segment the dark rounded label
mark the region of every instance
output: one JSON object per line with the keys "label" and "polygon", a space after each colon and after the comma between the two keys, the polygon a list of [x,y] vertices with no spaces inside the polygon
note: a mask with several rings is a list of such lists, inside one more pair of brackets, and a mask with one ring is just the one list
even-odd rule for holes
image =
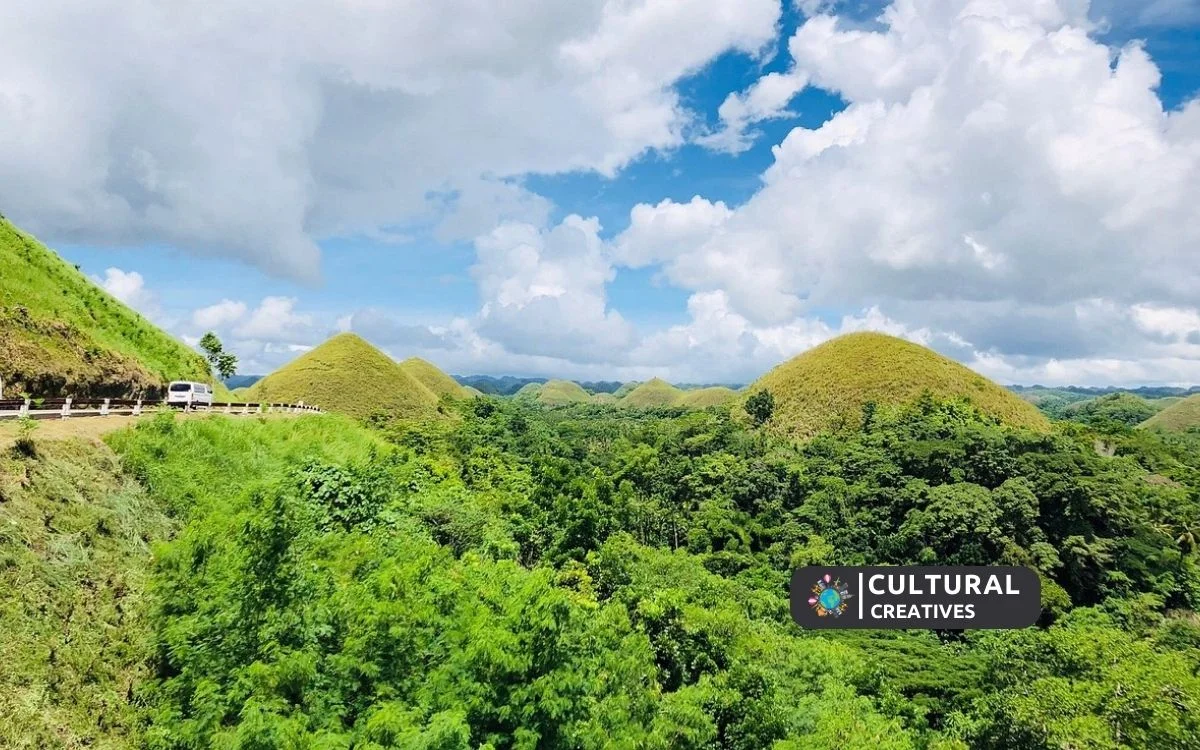
{"label": "dark rounded label", "polygon": [[898,566],[832,567],[810,566],[795,570],[791,583],[791,612],[796,623],[805,628],[944,629],[986,629],[1023,628],[1035,624],[1041,613],[1040,578],[1030,568],[1007,566]]}

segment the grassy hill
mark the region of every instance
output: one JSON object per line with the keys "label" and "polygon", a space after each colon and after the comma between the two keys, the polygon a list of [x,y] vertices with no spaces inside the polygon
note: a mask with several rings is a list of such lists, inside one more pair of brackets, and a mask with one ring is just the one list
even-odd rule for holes
{"label": "grassy hill", "polygon": [[709,387],[699,389],[684,391],[678,401],[678,405],[694,408],[704,408],[721,405],[734,400],[737,396],[737,392],[727,387]]}
{"label": "grassy hill", "polygon": [[561,406],[576,403],[586,403],[592,400],[591,395],[575,382],[563,380],[551,380],[542,385],[538,390],[536,397],[537,401],[546,406]]}
{"label": "grassy hill", "polygon": [[253,401],[294,403],[299,401],[318,406],[326,410],[363,418],[380,413],[396,417],[415,418],[435,415],[438,396],[399,364],[357,335],[343,332],[299,357],[255,384],[246,395]]}
{"label": "grassy hill", "polygon": [[623,384],[614,391],[613,394],[616,398],[620,399],[627,395],[642,383],[638,381],[632,381]]}
{"label": "grassy hill", "polygon": [[537,382],[531,382],[522,386],[513,394],[513,398],[520,399],[535,399],[541,390],[543,383]]}
{"label": "grassy hill", "polygon": [[593,403],[608,405],[616,405],[618,401],[616,394],[605,392],[600,392],[592,395],[591,399]]}
{"label": "grassy hill", "polygon": [[452,377],[431,363],[418,357],[412,357],[399,363],[401,367],[439,397],[444,395],[456,398],[462,398],[472,395]]}
{"label": "grassy hill", "polygon": [[655,378],[638,385],[620,398],[620,405],[625,407],[640,408],[653,408],[677,405],[684,392],[661,379]]}
{"label": "grassy hill", "polygon": [[919,345],[879,333],[856,333],[839,337],[814,348],[776,367],[749,387],[748,394],[767,389],[775,397],[776,407],[771,423],[777,430],[795,437],[808,437],[824,429],[859,421],[864,403],[894,404],[912,401],[928,390],[937,398],[966,397],[980,411],[1015,426],[1046,430],[1050,423],[1035,407],[1009,391],[958,363]]}
{"label": "grassy hill", "polygon": [[94,284],[88,277],[6,220],[0,217],[0,378],[4,378],[6,395],[27,392],[37,396],[110,396],[156,395],[173,379],[212,381],[207,364],[199,354],[161,330]]}
{"label": "grassy hill", "polygon": [[1141,426],[1152,429],[1174,432],[1181,432],[1196,427],[1200,427],[1200,393],[1172,404],[1144,422]]}

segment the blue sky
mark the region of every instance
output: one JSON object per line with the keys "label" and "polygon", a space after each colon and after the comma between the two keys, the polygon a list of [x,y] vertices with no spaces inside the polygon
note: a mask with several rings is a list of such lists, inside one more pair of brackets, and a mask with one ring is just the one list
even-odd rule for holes
{"label": "blue sky", "polygon": [[[66,2],[17,17],[28,43],[0,54],[0,178],[0,209],[170,331],[190,342],[211,326],[242,356],[244,372],[265,372],[338,330],[357,330],[399,358],[418,353],[452,371],[619,379],[660,375],[683,381],[746,381],[779,361],[840,332],[870,328],[926,343],[1004,382],[1097,383],[1200,382],[1200,316],[1189,284],[1200,272],[1191,249],[1200,235],[1190,209],[1200,192],[1200,116],[1188,109],[1200,86],[1200,3],[1166,0],[1134,7],[1110,1],[976,0],[821,3],[816,0],[589,0],[571,8],[524,0],[482,19],[451,22],[457,0],[415,24],[403,12],[377,8],[372,42],[354,42],[362,24],[325,2],[300,2],[291,19],[255,16],[233,4],[183,4],[179,19],[138,19],[116,6],[96,18],[118,50],[111,66],[94,66]],[[322,26],[346,35],[342,42],[307,43],[305,35]],[[208,14],[209,38],[189,37],[191,12]],[[267,36],[267,53],[245,44],[251,29]],[[37,43],[70,52],[40,61]]]}

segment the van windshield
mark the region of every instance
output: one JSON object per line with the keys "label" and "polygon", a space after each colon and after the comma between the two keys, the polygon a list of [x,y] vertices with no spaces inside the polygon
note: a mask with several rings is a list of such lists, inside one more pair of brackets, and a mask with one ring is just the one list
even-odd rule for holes
{"label": "van windshield", "polygon": [[170,385],[170,392],[186,392],[191,390],[191,385],[187,383],[178,383]]}

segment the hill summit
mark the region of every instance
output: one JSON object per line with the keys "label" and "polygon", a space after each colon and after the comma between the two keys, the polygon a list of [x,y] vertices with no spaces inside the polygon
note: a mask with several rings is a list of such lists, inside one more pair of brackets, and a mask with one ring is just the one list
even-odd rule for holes
{"label": "hill summit", "polygon": [[637,408],[646,408],[669,407],[677,404],[683,396],[683,391],[659,378],[655,378],[639,384],[621,397],[619,402],[621,406]]}
{"label": "hill summit", "polygon": [[179,379],[213,382],[206,361],[198,354],[98,287],[92,280],[33,238],[0,216],[0,377],[4,382],[5,397],[25,392],[37,397],[70,396],[112,397],[160,395],[169,381]]}
{"label": "hill summit", "polygon": [[811,349],[774,368],[747,389],[749,394],[765,389],[773,394],[776,404],[772,424],[780,431],[796,437],[809,437],[823,430],[859,420],[863,405],[872,401],[879,404],[900,404],[912,401],[927,391],[939,399],[966,398],[982,412],[1011,425],[1043,430],[1049,428],[1049,422],[1035,407],[1004,388],[964,366],[925,347],[885,334],[865,332],[840,336]]}
{"label": "hill summit", "polygon": [[1182,432],[1195,427],[1200,427],[1200,393],[1176,402],[1151,417],[1142,424],[1143,427],[1171,432]]}
{"label": "hill summit", "polygon": [[465,398],[474,395],[452,377],[433,364],[418,357],[411,357],[399,363],[400,367],[406,371],[438,396],[449,396],[455,398]]}
{"label": "hill summit", "polygon": [[295,403],[302,402],[362,419],[377,413],[408,418],[431,416],[436,413],[438,396],[393,359],[354,333],[340,333],[259,381],[247,392],[250,401]]}

